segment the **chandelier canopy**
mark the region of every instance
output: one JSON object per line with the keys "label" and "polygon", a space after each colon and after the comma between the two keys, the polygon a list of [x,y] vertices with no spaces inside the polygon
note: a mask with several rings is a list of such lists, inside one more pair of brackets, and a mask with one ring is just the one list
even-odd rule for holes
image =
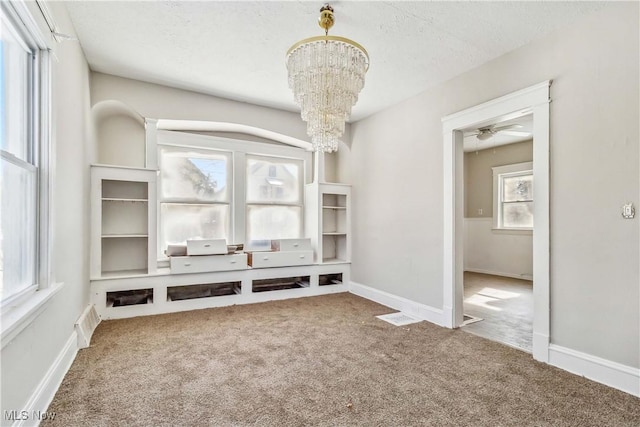
{"label": "chandelier canopy", "polygon": [[301,107],[301,117],[307,124],[307,133],[311,138],[314,151],[332,152],[337,150],[339,139],[344,134],[345,124],[351,113],[351,109],[358,99],[358,95],[363,87],[365,74],[369,67],[368,53],[361,45],[347,38],[328,35],[328,31],[334,24],[333,8],[326,3],[320,10],[319,24],[325,31],[325,35],[308,38],[298,42],[289,49],[286,56],[289,87],[293,90],[295,102]]}

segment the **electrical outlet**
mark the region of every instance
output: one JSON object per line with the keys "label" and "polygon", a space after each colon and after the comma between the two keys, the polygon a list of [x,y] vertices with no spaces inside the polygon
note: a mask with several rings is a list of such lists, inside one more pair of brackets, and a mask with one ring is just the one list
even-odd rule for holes
{"label": "electrical outlet", "polygon": [[635,208],[632,203],[628,203],[622,206],[622,214],[623,218],[627,219],[631,219],[634,218],[635,214]]}
{"label": "electrical outlet", "polygon": [[483,209],[478,209],[478,215],[483,215]]}

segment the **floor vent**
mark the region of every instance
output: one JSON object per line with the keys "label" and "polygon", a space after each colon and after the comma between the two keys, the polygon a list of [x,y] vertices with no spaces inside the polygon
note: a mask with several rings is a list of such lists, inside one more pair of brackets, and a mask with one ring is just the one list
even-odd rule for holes
{"label": "floor vent", "polygon": [[464,326],[484,320],[481,318],[472,316],[465,314],[463,316],[463,322],[460,326]]}
{"label": "floor vent", "polygon": [[95,329],[101,320],[96,310],[94,305],[89,305],[81,315],[75,325],[78,341],[78,348],[80,349],[89,347],[91,337]]}
{"label": "floor vent", "polygon": [[396,326],[402,326],[414,323],[417,323],[422,321],[421,319],[417,319],[402,312],[393,313],[382,315],[376,316],[377,318],[392,324]]}

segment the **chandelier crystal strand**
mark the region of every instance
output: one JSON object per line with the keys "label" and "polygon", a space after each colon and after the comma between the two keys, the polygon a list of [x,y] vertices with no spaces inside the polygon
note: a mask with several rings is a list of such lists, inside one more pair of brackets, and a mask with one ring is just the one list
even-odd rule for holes
{"label": "chandelier crystal strand", "polygon": [[[304,40],[293,46],[287,54],[288,83],[294,94],[294,100],[300,106],[302,119],[307,122],[307,133],[311,138],[314,151],[332,152],[337,150],[340,137],[344,134],[345,124],[351,113],[351,109],[358,99],[358,95],[364,86],[364,77],[369,65],[368,53],[362,47],[349,39],[325,35]],[[333,10],[328,4],[321,9],[320,25],[327,32],[333,22]]]}

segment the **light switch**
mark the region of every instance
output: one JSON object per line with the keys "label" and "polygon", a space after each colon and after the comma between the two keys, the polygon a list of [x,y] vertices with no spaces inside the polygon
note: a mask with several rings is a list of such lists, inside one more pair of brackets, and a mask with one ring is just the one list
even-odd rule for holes
{"label": "light switch", "polygon": [[623,218],[627,219],[631,219],[634,218],[635,214],[635,208],[632,203],[628,203],[622,206],[622,214]]}

